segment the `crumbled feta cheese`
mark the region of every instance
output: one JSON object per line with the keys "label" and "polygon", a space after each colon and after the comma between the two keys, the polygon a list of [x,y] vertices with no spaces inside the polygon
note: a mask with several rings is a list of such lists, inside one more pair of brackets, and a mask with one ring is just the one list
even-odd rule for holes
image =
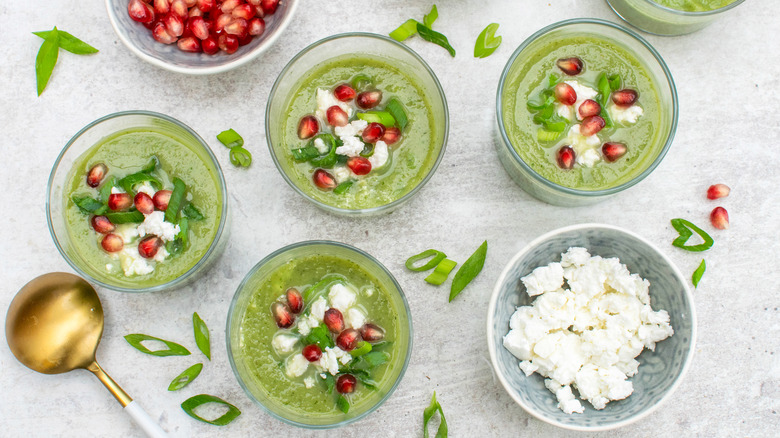
{"label": "crumbled feta cheese", "polygon": [[122,188],[115,186],[111,188],[111,194],[116,194],[125,193],[125,192]]}
{"label": "crumbled feta cheese", "polygon": [[372,165],[372,170],[375,169],[380,168],[386,164],[389,157],[389,153],[388,148],[386,143],[380,140],[376,142],[374,148],[374,152],[369,159]]}
{"label": "crumbled feta cheese", "polygon": [[613,103],[608,105],[607,110],[614,122],[625,124],[635,124],[643,114],[643,108],[637,104],[634,104],[626,108],[621,107]]}
{"label": "crumbled feta cheese", "polygon": [[284,355],[290,353],[297,342],[298,342],[299,338],[291,334],[285,333],[277,333],[273,338],[271,343],[276,353],[280,355]]}
{"label": "crumbled feta cheese", "polygon": [[150,197],[154,197],[156,191],[148,181],[142,182],[144,183],[139,184],[134,187],[134,190],[139,193],[144,193],[150,196]]}
{"label": "crumbled feta cheese", "polygon": [[346,112],[348,117],[351,117],[353,111],[351,107],[347,104],[338,100],[330,90],[318,89],[316,97],[317,105],[317,109],[315,112],[316,116],[321,120],[327,122],[327,109],[333,106],[337,106]]}
{"label": "crumbled feta cheese", "polygon": [[139,254],[137,246],[125,246],[119,253],[120,264],[124,272],[125,276],[144,275],[151,273],[155,268],[144,258]]}
{"label": "crumbled feta cheese", "polygon": [[324,297],[321,296],[311,304],[311,316],[315,318],[316,320],[321,322],[324,318],[324,314],[328,307],[326,300]]}
{"label": "crumbled feta cheese", "polygon": [[357,329],[361,328],[365,323],[366,316],[361,310],[356,307],[353,307],[348,310],[344,316],[345,320],[345,325],[352,328]]}
{"label": "crumbled feta cheese", "polygon": [[367,126],[368,122],[364,120],[357,119],[351,122],[344,126],[339,127],[339,126],[334,127],[334,131],[335,135],[342,138],[352,136],[357,136],[361,135],[363,131]]}
{"label": "crumbled feta cheese", "polygon": [[141,238],[147,234],[159,236],[165,242],[173,240],[180,230],[179,225],[174,225],[164,220],[165,213],[161,211],[155,211],[146,216],[144,222],[137,226],[138,234]]}
{"label": "crumbled feta cheese", "polygon": [[346,166],[342,165],[337,165],[332,169],[332,173],[338,185],[339,184],[347,180],[351,177],[352,173],[350,169]]}
{"label": "crumbled feta cheese", "polygon": [[318,369],[326,371],[332,375],[337,375],[340,367],[339,363],[346,364],[351,361],[351,355],[338,347],[326,347],[318,361],[314,362]]}
{"label": "crumbled feta cheese", "polygon": [[560,103],[556,102],[554,105],[555,109],[555,113],[566,120],[571,121],[572,119],[572,106],[568,105],[564,105]]}
{"label": "crumbled feta cheese", "polygon": [[299,353],[294,355],[287,359],[285,367],[285,372],[288,377],[298,377],[305,373],[308,367],[309,362],[303,355]]}
{"label": "crumbled feta cheese", "polygon": [[579,113],[579,108],[584,101],[588,99],[594,99],[598,95],[598,91],[589,87],[582,85],[580,85],[578,81],[565,81],[565,83],[571,86],[574,90],[576,94],[576,100],[573,106],[574,112],[578,120],[582,120]]}
{"label": "crumbled feta cheese", "polygon": [[316,138],[313,143],[313,146],[317,149],[320,154],[325,154],[329,152],[330,148],[328,145],[326,145],[322,138]]}
{"label": "crumbled feta cheese", "polygon": [[368,288],[366,288],[363,290],[362,291],[365,296],[370,297],[373,295],[374,291],[374,289],[370,287]]}
{"label": "crumbled feta cheese", "polygon": [[356,303],[356,293],[350,288],[341,283],[336,283],[330,288],[329,295],[330,306],[337,309],[343,314]]}
{"label": "crumbled feta cheese", "polygon": [[304,384],[307,389],[314,387],[315,383],[316,383],[313,377],[309,376],[309,377],[304,378]]}
{"label": "crumbled feta cheese", "polygon": [[601,145],[601,141],[596,134],[589,136],[584,136],[580,133],[581,125],[578,124],[571,127],[568,134],[568,142],[574,150],[577,158],[577,163],[581,165],[588,165],[592,166],[595,162],[588,164],[592,158],[592,154],[589,158],[584,159],[583,157],[588,150],[593,150],[600,161],[600,156],[597,151]]}
{"label": "crumbled feta cheese", "polygon": [[299,318],[297,327],[300,334],[304,336],[308,335],[311,331],[312,328],[319,326],[319,321],[314,317],[310,315],[306,315],[308,316],[303,316]]}
{"label": "crumbled feta cheese", "polygon": [[563,269],[560,263],[553,263],[548,266],[539,267],[533,270],[532,273],[520,279],[525,286],[529,296],[535,296],[550,291],[556,291],[562,286],[564,281],[563,274]]}
{"label": "crumbled feta cheese", "polygon": [[138,230],[136,225],[128,223],[129,224],[118,224],[114,232],[112,233],[119,235],[122,239],[125,244],[129,243],[138,236]]}
{"label": "crumbled feta cheese", "polygon": [[350,157],[354,157],[359,155],[363,150],[365,146],[363,142],[357,137],[351,136],[345,136],[341,138],[343,145],[336,148],[336,153],[340,155],[345,155]]}

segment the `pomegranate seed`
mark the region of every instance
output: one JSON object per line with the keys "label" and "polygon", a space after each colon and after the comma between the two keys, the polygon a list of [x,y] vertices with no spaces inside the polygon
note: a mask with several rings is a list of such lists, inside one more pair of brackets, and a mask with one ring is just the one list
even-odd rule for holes
{"label": "pomegranate seed", "polygon": [[201,17],[197,16],[195,17],[191,17],[187,22],[187,27],[192,33],[196,37],[201,40],[208,38],[209,34],[209,30],[205,20]]}
{"label": "pomegranate seed", "polygon": [[170,4],[169,0],[154,0],[153,5],[154,3],[154,9],[155,13],[161,16],[168,13],[170,9]]}
{"label": "pomegranate seed", "polygon": [[286,292],[287,301],[290,308],[293,313],[299,313],[303,308],[304,304],[303,297],[297,289],[293,288],[289,288]]}
{"label": "pomegranate seed", "polygon": [[591,116],[599,115],[601,111],[601,107],[599,103],[592,99],[588,99],[583,101],[578,110],[581,120]]}
{"label": "pomegranate seed", "polygon": [[203,17],[204,13],[197,7],[192,7],[194,8],[190,8],[188,15],[190,18],[195,17]]}
{"label": "pomegranate seed", "polygon": [[582,122],[580,128],[580,133],[584,136],[588,137],[596,134],[604,128],[605,122],[603,118],[597,115],[585,118]]}
{"label": "pomegranate seed", "polygon": [[153,8],[149,5],[145,3],[140,0],[131,0],[128,4],[128,13],[131,18],[135,21],[142,23],[153,23],[155,16]]}
{"label": "pomegranate seed", "polygon": [[347,161],[347,165],[355,175],[365,175],[371,172],[372,166],[371,162],[367,158],[361,157],[350,157]]}
{"label": "pomegranate seed", "polygon": [[208,38],[204,39],[201,43],[203,52],[212,55],[219,51],[219,47],[217,41],[213,36],[209,36]]}
{"label": "pomegranate seed", "polygon": [[251,5],[247,4],[242,4],[233,9],[231,13],[233,17],[240,18],[247,20],[252,19],[255,15],[254,9]]}
{"label": "pomegranate seed", "polygon": [[276,323],[279,328],[289,328],[293,324],[295,319],[294,315],[290,312],[289,308],[284,303],[278,302],[272,303],[271,310],[273,315],[275,319]]}
{"label": "pomegranate seed", "polygon": [[375,143],[382,138],[385,132],[385,128],[381,123],[372,122],[363,130],[362,134],[362,138],[364,142],[371,143]]}
{"label": "pomegranate seed", "polygon": [[307,115],[302,117],[299,123],[298,130],[298,135],[300,139],[307,139],[312,137],[319,132],[319,124],[317,120],[313,115]]}
{"label": "pomegranate seed", "polygon": [[192,32],[189,27],[188,27],[186,22],[184,22],[182,35],[178,38],[180,39],[185,38],[192,37],[194,36]]}
{"label": "pomegranate seed", "polygon": [[[265,12],[259,4],[255,5],[253,5],[255,10],[256,16],[261,18],[265,18],[266,14]],[[250,4],[252,3],[250,0]]]}
{"label": "pomegranate seed", "polygon": [[562,58],[557,61],[557,65],[565,74],[573,76],[577,75],[581,73],[583,69],[583,62],[580,58],[574,57],[569,58]]}
{"label": "pomegranate seed", "polygon": [[602,152],[605,159],[609,162],[614,162],[626,154],[627,148],[624,144],[615,142],[605,142],[602,147]]}
{"label": "pomegranate seed", "polygon": [[314,362],[320,359],[322,355],[322,351],[317,344],[310,344],[303,348],[302,355],[310,362]]}
{"label": "pomegranate seed", "polygon": [[183,21],[188,17],[188,8],[186,2],[183,0],[171,0],[171,6],[170,11]]}
{"label": "pomegranate seed", "polygon": [[346,329],[340,333],[336,340],[337,346],[343,350],[350,351],[354,349],[361,338],[357,330],[353,329]]}
{"label": "pomegranate seed", "polygon": [[357,106],[363,109],[369,109],[373,108],[378,105],[382,98],[382,92],[377,90],[372,90],[359,93],[357,97],[356,102]]}
{"label": "pomegranate seed", "polygon": [[635,90],[629,89],[624,89],[614,92],[612,95],[612,100],[617,106],[622,107],[629,107],[635,103],[638,98],[638,94]]}
{"label": "pomegranate seed", "polygon": [[218,42],[219,48],[229,54],[235,53],[239,47],[239,43],[237,38],[233,35],[221,34],[219,37]]}
{"label": "pomegranate seed", "polygon": [[201,52],[201,46],[200,42],[197,38],[190,36],[191,37],[182,38],[178,40],[177,45],[180,50],[187,52]]}
{"label": "pomegranate seed", "polygon": [[389,127],[385,129],[384,135],[380,139],[388,145],[392,145],[399,141],[401,136],[401,130],[395,127]]}
{"label": "pomegranate seed", "polygon": [[331,174],[326,171],[322,169],[316,169],[313,174],[313,180],[316,186],[320,188],[325,190],[329,190],[335,188],[337,184],[334,178]]}
{"label": "pomegranate seed", "polygon": [[241,4],[241,0],[225,0],[222,4],[220,9],[224,13],[230,13],[230,12]]}
{"label": "pomegranate seed", "polygon": [[177,38],[168,32],[165,25],[161,22],[157,22],[153,30],[153,36],[155,40],[164,44],[171,44],[177,40]]}
{"label": "pomegranate seed", "polygon": [[214,31],[218,33],[223,31],[224,27],[231,23],[233,19],[232,15],[227,14],[223,14],[215,19],[214,24]]}
{"label": "pomegranate seed", "polygon": [[344,126],[348,124],[348,117],[346,112],[338,106],[335,105],[328,108],[326,113],[328,122],[330,124],[333,126]]}
{"label": "pomegranate seed", "polygon": [[338,309],[330,308],[325,311],[323,319],[324,324],[326,325],[331,332],[337,333],[341,332],[344,328],[344,321],[342,313]]}
{"label": "pomegranate seed", "polygon": [[224,27],[224,31],[229,34],[233,35],[239,38],[242,38],[248,35],[248,23],[245,19],[241,18],[235,18]]}
{"label": "pomegranate seed", "polygon": [[343,102],[349,101],[355,98],[356,92],[350,85],[346,84],[339,84],[334,90],[334,94],[337,99]]}
{"label": "pomegranate seed", "polygon": [[91,222],[93,229],[97,232],[103,234],[107,234],[113,232],[117,227],[105,216],[99,215],[101,216],[92,216]]}
{"label": "pomegranate seed", "polygon": [[138,245],[138,251],[141,256],[145,258],[152,258],[156,255],[163,243],[161,239],[155,235],[148,235],[141,240]]}
{"label": "pomegranate seed", "polygon": [[168,33],[171,35],[176,37],[181,36],[184,30],[184,25],[182,20],[179,16],[172,12],[163,17],[163,22]]}
{"label": "pomegranate seed", "polygon": [[253,36],[247,33],[247,34],[242,37],[238,37],[238,40],[239,46],[243,46],[249,44],[253,40]]}
{"label": "pomegranate seed", "polygon": [[713,200],[721,198],[726,197],[730,194],[730,187],[721,183],[710,186],[707,192],[707,199]]}
{"label": "pomegranate seed", "polygon": [[564,145],[557,151],[557,155],[556,157],[559,167],[565,170],[569,170],[573,168],[575,161],[575,153],[573,149],[568,145]]}
{"label": "pomegranate seed", "polygon": [[124,244],[123,239],[119,236],[115,234],[108,234],[104,236],[101,242],[101,245],[106,252],[112,253],[117,252],[123,249]]}
{"label": "pomegranate seed", "polygon": [[209,12],[216,8],[216,0],[198,0],[197,6],[203,13]]}
{"label": "pomegranate seed", "polygon": [[197,2],[197,0],[185,0],[185,4],[186,4],[188,8],[192,8],[196,6]]}
{"label": "pomegranate seed", "polygon": [[718,229],[724,230],[729,228],[729,220],[728,213],[725,208],[721,207],[717,207],[710,213],[710,219],[713,226]]}
{"label": "pomegranate seed", "polygon": [[568,84],[564,83],[560,83],[555,86],[554,90],[556,98],[561,104],[566,105],[572,105],[577,101],[577,96],[575,90]]}
{"label": "pomegranate seed", "polygon": [[348,394],[354,392],[357,383],[357,379],[353,375],[349,374],[343,374],[338,377],[336,384],[336,388],[339,393],[344,394]]}
{"label": "pomegranate seed", "polygon": [[274,13],[276,10],[278,6],[279,2],[279,0],[261,0],[260,5],[260,6],[266,15],[270,15]]}
{"label": "pomegranate seed", "polygon": [[368,342],[376,342],[381,340],[384,338],[385,334],[383,329],[376,325],[371,323],[366,323],[360,330],[361,337]]}
{"label": "pomegranate seed", "polygon": [[255,17],[250,20],[248,24],[248,34],[254,36],[258,36],[264,33],[265,27],[265,21],[259,17]]}
{"label": "pomegranate seed", "polygon": [[98,187],[104,178],[108,170],[106,165],[102,163],[98,163],[92,167],[89,171],[87,175],[87,185],[94,188]]}
{"label": "pomegranate seed", "polygon": [[261,2],[261,0],[247,0],[247,3],[253,6],[259,6]]}
{"label": "pomegranate seed", "polygon": [[158,210],[163,211],[167,210],[168,205],[172,192],[171,190],[160,190],[155,193],[153,197],[153,201],[154,205]]}
{"label": "pomegranate seed", "polygon": [[150,214],[154,211],[155,207],[152,197],[145,193],[140,192],[135,195],[134,199],[134,203],[137,210],[146,215]]}
{"label": "pomegranate seed", "polygon": [[133,205],[133,198],[129,194],[125,193],[118,193],[114,194],[109,194],[108,205],[110,209],[116,211],[128,209],[129,207]]}

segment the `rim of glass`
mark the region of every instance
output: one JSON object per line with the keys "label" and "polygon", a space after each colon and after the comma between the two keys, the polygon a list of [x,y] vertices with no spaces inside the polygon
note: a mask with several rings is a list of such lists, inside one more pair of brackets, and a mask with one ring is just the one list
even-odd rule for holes
{"label": "rim of glass", "polygon": [[[286,182],[299,194],[312,203],[327,211],[344,215],[361,215],[381,212],[385,210],[391,210],[411,198],[432,178],[444,156],[447,144],[449,131],[449,112],[446,97],[438,77],[422,57],[409,47],[383,35],[364,32],[348,32],[330,36],[319,40],[306,47],[293,57],[280,72],[272,87],[266,104],[265,127],[266,141],[275,166]],[[389,203],[380,206],[362,209],[347,209],[327,204],[313,198],[297,186],[282,168],[271,141],[270,124],[271,105],[281,81],[292,67],[296,61],[320,45],[339,39],[361,37],[372,38],[393,44],[403,49],[417,60],[431,76],[435,85],[443,107],[445,121],[444,126],[443,139],[439,153],[430,170],[418,184],[403,196]]]}
{"label": "rim of glass", "polygon": [[[172,117],[160,113],[143,110],[129,110],[109,114],[93,121],[78,131],[68,142],[58,156],[51,171],[47,185],[46,210],[47,225],[51,236],[59,252],[64,259],[77,273],[88,278],[100,286],[109,289],[121,292],[139,293],[154,292],[172,288],[189,279],[192,274],[196,272],[206,263],[216,250],[227,223],[228,200],[226,183],[219,163],[211,149],[202,137],[186,124]],[[172,123],[180,127],[195,138],[206,152],[215,167],[223,201],[222,211],[217,232],[207,251],[197,263],[177,278],[162,284],[140,288],[129,288],[110,284],[97,279],[80,268],[65,252],[54,230],[51,213],[51,204],[53,180],[63,158],[73,144],[86,132],[95,126],[108,120],[126,116],[138,116],[136,115],[158,118]]]}
{"label": "rim of glass", "polygon": [[737,0],[732,3],[716,9],[705,11],[683,11],[662,5],[653,0],[645,0],[645,2],[650,4],[650,5],[666,12],[672,13],[683,16],[700,17],[722,13],[735,7],[744,2],[746,0]]}
{"label": "rim of glass", "polygon": [[[340,242],[324,240],[310,240],[290,244],[274,251],[258,262],[246,275],[238,287],[231,301],[227,317],[225,334],[226,338],[227,355],[234,375],[242,389],[253,402],[273,417],[288,424],[302,428],[319,430],[337,428],[357,421],[376,411],[394,392],[403,378],[410,362],[413,346],[413,331],[412,316],[407,299],[400,285],[390,271],[380,262],[370,254],[356,247]],[[251,392],[238,371],[233,353],[231,338],[231,322],[235,316],[235,308],[244,287],[255,273],[263,266],[281,254],[303,247],[316,245],[333,246],[349,250],[365,257],[387,274],[400,297],[407,315],[409,336],[408,349],[398,377],[382,398],[375,404],[359,415],[335,423],[322,425],[302,423],[284,417],[270,410]]]}
{"label": "rim of glass", "polygon": [[[697,335],[697,318],[693,295],[682,273],[667,255],[651,242],[635,233],[623,228],[607,224],[593,223],[584,223],[558,228],[541,235],[529,243],[511,258],[502,271],[494,286],[488,306],[486,332],[492,368],[508,395],[527,412],[537,419],[564,429],[588,432],[606,431],[619,428],[634,423],[648,416],[666,402],[681,384],[691,365],[695,350]],[[505,283],[510,271],[517,261],[543,242],[560,234],[588,229],[601,229],[618,232],[637,239],[658,254],[671,269],[674,275],[682,286],[688,303],[691,322],[691,337],[686,357],[682,367],[672,384],[662,397],[655,404],[631,417],[615,423],[602,426],[584,426],[561,423],[540,413],[532,406],[528,405],[515,395],[513,387],[506,379],[497,366],[497,353],[494,341],[497,332],[493,331],[495,311],[501,286]]]}
{"label": "rim of glass", "polygon": [[283,17],[279,26],[267,39],[250,51],[242,54],[237,57],[230,56],[223,64],[207,67],[200,67],[194,66],[186,67],[170,64],[166,62],[149,55],[138,48],[132,40],[126,36],[120,24],[113,13],[112,4],[117,0],[105,0],[105,4],[110,23],[116,34],[125,46],[134,54],[148,63],[174,72],[195,75],[207,75],[225,72],[243,65],[255,59],[273,45],[280,36],[286,29],[291,21],[299,2],[296,0],[285,0],[289,5],[289,12]]}
{"label": "rim of glass", "polygon": [[[508,61],[501,75],[497,91],[496,104],[496,113],[499,130],[503,143],[515,160],[533,179],[560,192],[581,197],[597,197],[615,194],[633,186],[647,177],[661,162],[670,148],[676,133],[678,121],[678,100],[675,83],[670,71],[661,56],[649,42],[635,32],[621,25],[604,20],[592,18],[579,18],[560,21],[544,27],[527,38],[514,52]],[[524,49],[540,37],[554,30],[567,26],[578,24],[583,24],[609,27],[622,32],[640,42],[652,55],[662,69],[670,89],[672,105],[672,117],[668,136],[665,143],[652,163],[637,176],[626,182],[614,187],[598,190],[584,190],[567,187],[551,181],[545,178],[527,164],[519,155],[509,139],[503,122],[502,97],[504,87],[508,74],[514,63]]]}

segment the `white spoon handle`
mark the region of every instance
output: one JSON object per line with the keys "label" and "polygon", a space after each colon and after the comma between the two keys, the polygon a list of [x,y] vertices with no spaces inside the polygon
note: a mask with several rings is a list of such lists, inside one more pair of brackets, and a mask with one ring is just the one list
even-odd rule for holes
{"label": "white spoon handle", "polygon": [[131,401],[124,409],[150,438],[167,438],[168,436],[166,432],[156,423],[136,401]]}

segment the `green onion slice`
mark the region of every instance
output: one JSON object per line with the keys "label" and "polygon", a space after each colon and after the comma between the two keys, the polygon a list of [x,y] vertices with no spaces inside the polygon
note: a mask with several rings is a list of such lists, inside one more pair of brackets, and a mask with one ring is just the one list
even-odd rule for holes
{"label": "green onion slice", "polygon": [[434,4],[429,14],[424,15],[424,20],[423,22],[426,27],[431,28],[432,28],[433,23],[437,20],[438,16],[438,13],[436,5]]}
{"label": "green onion slice", "polygon": [[453,279],[449,299],[450,302],[480,273],[483,268],[487,252],[487,241],[484,241],[482,245],[473,253],[459,269]]}
{"label": "green onion slice", "polygon": [[337,406],[342,412],[346,414],[349,412],[350,406],[349,402],[348,401],[343,395],[339,395],[337,399]]}
{"label": "green onion slice", "polygon": [[562,132],[549,131],[543,128],[539,128],[537,131],[537,140],[540,142],[552,142],[556,140],[561,136]]}
{"label": "green onion slice", "polygon": [[442,407],[437,400],[435,391],[434,390],[430,405],[424,409],[423,418],[423,432],[424,438],[429,438],[428,425],[429,421],[437,411],[439,412],[441,421],[438,430],[437,428],[436,438],[446,438],[448,435],[448,429],[447,424]]}
{"label": "green onion slice", "polygon": [[203,363],[198,363],[188,368],[175,378],[173,380],[168,387],[168,391],[175,391],[181,389],[185,387],[190,383],[197,378],[201,371],[203,367]]}
{"label": "green onion slice", "polygon": [[[129,344],[138,350],[146,354],[160,357],[173,356],[183,356],[190,355],[190,352],[184,347],[179,344],[144,334],[129,334],[124,337]],[[148,340],[158,341],[164,343],[168,349],[154,351],[150,350],[141,343]]]}
{"label": "green onion slice", "polygon": [[[240,410],[233,405],[215,396],[204,394],[199,394],[188,399],[181,404],[182,409],[191,417],[200,421],[214,425],[223,426],[228,424],[241,414]],[[220,417],[213,420],[208,420],[195,414],[194,411],[197,407],[209,403],[216,403],[221,404],[227,407],[228,411]]]}
{"label": "green onion slice", "polygon": [[372,345],[365,341],[360,341],[354,349],[349,352],[352,357],[357,357],[362,356],[372,351]]}
{"label": "green onion slice", "polygon": [[413,19],[409,19],[396,29],[390,32],[389,36],[395,40],[401,42],[412,36],[417,33],[417,26],[418,22]]}
{"label": "green onion slice", "polygon": [[184,248],[188,242],[188,238],[189,222],[188,218],[184,217],[179,219],[179,223],[180,231],[175,236],[174,240],[170,241],[166,243],[166,249],[170,254],[174,255],[183,252]]}
{"label": "green onion slice", "polygon": [[692,283],[696,289],[706,269],[706,264],[704,259],[703,258],[699,266],[694,272],[692,276]]}
{"label": "green onion slice", "polygon": [[202,353],[211,361],[210,352],[210,334],[207,326],[197,313],[196,311],[193,315],[193,319],[194,335],[196,344]]}
{"label": "green onion slice", "polygon": [[104,215],[114,224],[137,223],[143,222],[145,218],[143,214],[136,210],[131,211],[121,212],[108,212]]}
{"label": "green onion slice", "polygon": [[159,164],[159,160],[156,156],[152,156],[149,163],[141,169],[141,172],[146,173],[150,173],[154,171]]}
{"label": "green onion slice", "polygon": [[243,138],[234,130],[231,128],[218,134],[217,138],[222,144],[231,149],[235,147],[243,146],[244,142]]}
{"label": "green onion slice", "polygon": [[622,85],[622,79],[620,75],[618,74],[613,74],[608,77],[608,81],[611,91],[617,91],[621,89]]}
{"label": "green onion slice", "polygon": [[[436,266],[443,260],[446,258],[446,254],[440,251],[432,249],[429,249],[411,257],[405,262],[406,268],[412,271],[421,272],[432,269]],[[415,267],[415,263],[430,257],[432,258],[428,262],[421,266]]]}
{"label": "green onion slice", "polygon": [[449,52],[452,57],[455,57],[456,53],[455,49],[451,46],[446,36],[427,27],[421,23],[417,23],[417,31],[421,38],[427,41],[438,45],[444,48]]}
{"label": "green onion slice", "polygon": [[[671,224],[680,235],[672,242],[673,246],[692,252],[699,252],[707,250],[713,246],[714,242],[711,236],[692,223],[681,218],[671,219]],[[702,238],[703,243],[696,245],[684,245],[693,234],[694,231]]]}
{"label": "green onion slice", "polygon": [[495,23],[491,23],[481,32],[476,41],[474,51],[474,57],[479,58],[485,58],[491,55],[500,45],[502,41],[502,36],[495,36],[495,32],[499,29],[499,24]]}
{"label": "green onion slice", "polygon": [[373,83],[373,79],[369,76],[364,74],[357,74],[351,81],[351,86],[356,90],[364,89],[369,86]]}
{"label": "green onion slice", "polygon": [[336,154],[336,150],[340,141],[336,139],[333,135],[329,134],[320,134],[315,138],[322,138],[324,142],[329,145],[329,151],[326,155],[320,156],[316,158],[311,160],[311,163],[314,167],[331,168],[336,164],[337,160]]}
{"label": "green onion slice", "polygon": [[244,148],[240,146],[235,147],[231,148],[229,155],[230,160],[233,165],[237,167],[250,167],[252,160],[252,156],[250,152]]}
{"label": "green onion slice", "polygon": [[356,117],[369,123],[379,123],[387,127],[395,126],[396,120],[390,112],[386,111],[367,111],[360,113],[356,113]]}
{"label": "green onion slice", "polygon": [[174,178],[173,181],[174,186],[167,209],[165,211],[165,221],[176,224],[178,220],[180,211],[183,205],[184,199],[186,192],[186,185],[180,178]]}
{"label": "green onion slice", "polygon": [[334,194],[339,195],[345,193],[354,183],[354,181],[345,181],[338,185],[333,191]]}
{"label": "green onion slice", "polygon": [[425,281],[431,284],[436,285],[440,285],[446,281],[450,273],[458,263],[454,261],[449,259],[444,259],[438,264],[434,270],[429,276],[425,278]]}
{"label": "green onion slice", "polygon": [[402,132],[408,124],[408,120],[405,109],[401,103],[397,98],[393,97],[388,102],[385,107],[387,111],[391,114],[398,126]]}

